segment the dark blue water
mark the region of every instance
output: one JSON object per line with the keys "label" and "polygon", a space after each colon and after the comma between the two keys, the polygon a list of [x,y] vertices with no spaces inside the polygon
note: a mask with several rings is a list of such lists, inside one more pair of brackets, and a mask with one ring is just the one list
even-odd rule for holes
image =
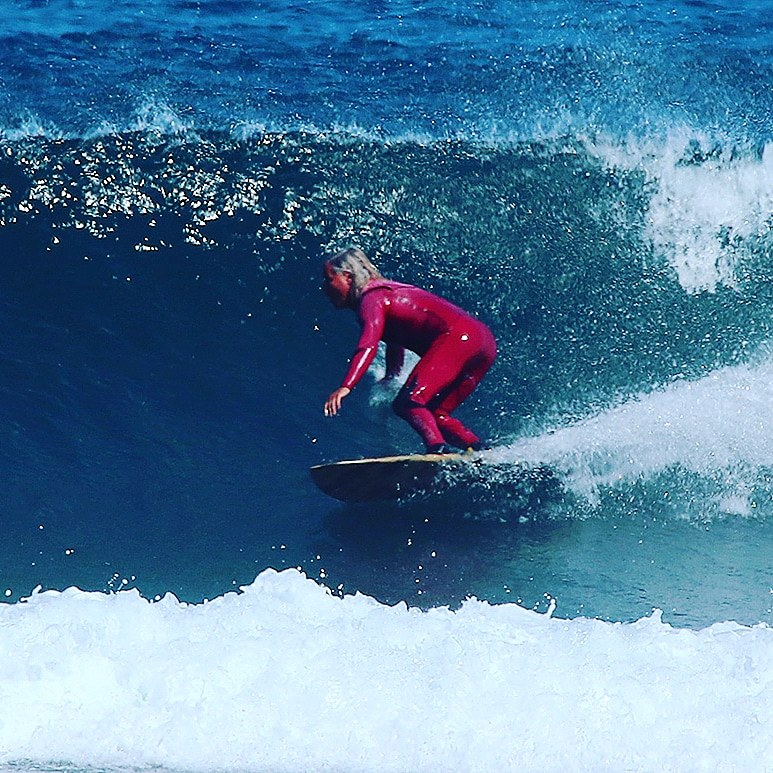
{"label": "dark blue water", "polygon": [[[773,174],[770,144],[773,25],[763,3],[313,3],[40,1],[12,2],[0,23],[0,294],[4,325],[0,349],[0,467],[4,483],[0,592],[14,602],[36,587],[104,590],[137,587],[148,598],[170,591],[192,602],[250,583],[265,567],[297,567],[337,592],[362,591],[390,603],[455,606],[468,595],[542,609],[556,597],[559,614],[631,621],[660,606],[668,620],[685,625],[771,621],[769,568],[773,449],[769,440],[770,232]],[[513,462],[525,457],[556,468],[560,488],[525,499],[505,480],[487,490],[395,506],[344,508],[313,489],[307,467],[324,460],[418,450],[418,442],[365,382],[334,421],[322,416],[323,399],[339,383],[358,332],[353,317],[332,310],[318,289],[322,257],[348,244],[359,244],[393,277],[430,287],[482,317],[496,334],[502,354],[462,414]]]}

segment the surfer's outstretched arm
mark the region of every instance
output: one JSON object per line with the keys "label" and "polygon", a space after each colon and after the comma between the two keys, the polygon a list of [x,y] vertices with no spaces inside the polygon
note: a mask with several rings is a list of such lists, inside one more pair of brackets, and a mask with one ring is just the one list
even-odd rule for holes
{"label": "surfer's outstretched arm", "polygon": [[[383,302],[376,301],[358,305],[358,311],[362,327],[362,331],[356,348],[350,361],[347,373],[340,387],[331,393],[325,405],[325,416],[336,416],[342,401],[360,381],[372,363],[376,355],[385,323]],[[393,366],[397,365],[394,352],[393,354]]]}

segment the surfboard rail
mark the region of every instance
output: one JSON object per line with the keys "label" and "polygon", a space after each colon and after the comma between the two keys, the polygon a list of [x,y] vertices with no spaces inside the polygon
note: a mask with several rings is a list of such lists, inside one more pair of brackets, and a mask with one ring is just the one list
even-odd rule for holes
{"label": "surfboard rail", "polygon": [[316,465],[310,468],[311,477],[319,489],[329,496],[344,502],[360,502],[398,499],[424,491],[435,491],[444,477],[480,462],[480,458],[475,453],[454,453],[450,454],[413,454],[346,460]]}

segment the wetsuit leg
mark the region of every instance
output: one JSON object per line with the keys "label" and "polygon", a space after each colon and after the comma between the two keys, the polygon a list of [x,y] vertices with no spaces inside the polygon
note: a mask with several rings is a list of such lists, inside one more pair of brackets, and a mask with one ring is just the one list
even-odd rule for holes
{"label": "wetsuit leg", "polygon": [[456,418],[449,414],[456,408],[472,393],[492,364],[493,360],[484,357],[480,357],[471,362],[462,374],[440,398],[436,405],[431,406],[438,426],[446,442],[461,448],[473,447],[480,443],[480,438]]}
{"label": "wetsuit leg", "polygon": [[490,331],[481,324],[479,328],[450,331],[437,339],[415,367],[393,405],[395,412],[409,423],[429,447],[447,441],[465,448],[478,442],[478,437],[457,420],[448,415],[455,408],[472,392],[492,363],[496,353],[496,346]]}
{"label": "wetsuit leg", "polygon": [[420,435],[427,449],[444,444],[444,438],[438,426],[436,419],[431,410],[422,405],[411,400],[410,395],[410,389],[402,388],[392,405],[396,414],[409,423],[412,428]]}

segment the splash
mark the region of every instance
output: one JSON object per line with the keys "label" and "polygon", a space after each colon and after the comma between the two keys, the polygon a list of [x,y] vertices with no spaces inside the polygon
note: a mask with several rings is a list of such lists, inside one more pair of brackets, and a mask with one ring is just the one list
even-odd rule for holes
{"label": "splash", "polygon": [[675,471],[684,471],[717,484],[721,507],[727,512],[750,515],[755,509],[753,495],[756,486],[769,483],[773,465],[773,360],[767,359],[756,364],[722,368],[697,381],[678,381],[660,390],[640,395],[583,421],[519,440],[491,453],[493,460],[505,462],[525,461],[534,464],[546,464],[559,471],[565,485],[596,503],[601,489],[625,487]]}
{"label": "splash", "polygon": [[649,199],[644,216],[643,237],[652,247],[656,258],[667,262],[674,269],[682,287],[690,293],[715,292],[720,285],[737,289],[743,282],[748,264],[770,248],[773,204],[773,146],[769,142],[758,145],[729,136],[683,127],[670,129],[661,140],[629,138],[622,142],[606,137],[583,138],[583,147],[611,168],[644,172]]}

